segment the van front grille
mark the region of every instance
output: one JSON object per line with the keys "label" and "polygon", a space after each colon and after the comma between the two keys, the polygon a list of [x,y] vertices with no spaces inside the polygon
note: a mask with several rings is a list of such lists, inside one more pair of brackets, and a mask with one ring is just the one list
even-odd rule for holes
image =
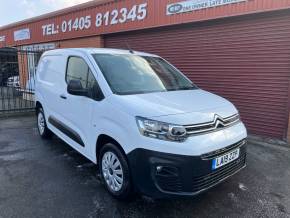
{"label": "van front grille", "polygon": [[202,155],[201,158],[204,160],[212,159],[229,152],[233,150],[237,149],[245,145],[246,145],[246,140],[244,140],[246,139],[242,140],[236,143],[224,148],[207,153]]}
{"label": "van front grille", "polygon": [[184,126],[187,132],[187,134],[188,136],[193,135],[207,133],[209,132],[218,130],[229,127],[240,122],[240,118],[239,114],[235,114],[235,115],[229,117],[223,118],[217,115],[214,116],[214,120],[210,122],[203,123],[192,125],[186,125]]}
{"label": "van front grille", "polygon": [[194,178],[192,188],[192,192],[198,192],[211,187],[223,180],[234,174],[234,173],[238,171],[245,166],[246,160],[246,151],[242,152],[239,158],[233,162],[218,169],[208,174],[197,177]]}

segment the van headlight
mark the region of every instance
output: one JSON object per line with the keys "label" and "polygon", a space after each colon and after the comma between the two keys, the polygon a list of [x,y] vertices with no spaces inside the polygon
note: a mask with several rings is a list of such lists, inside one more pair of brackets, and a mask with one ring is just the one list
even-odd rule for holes
{"label": "van headlight", "polygon": [[140,132],[144,136],[158,139],[162,140],[173,141],[181,142],[185,140],[187,135],[187,133],[185,127],[178,125],[171,124],[157,121],[145,118],[140,117],[136,117],[137,124]]}

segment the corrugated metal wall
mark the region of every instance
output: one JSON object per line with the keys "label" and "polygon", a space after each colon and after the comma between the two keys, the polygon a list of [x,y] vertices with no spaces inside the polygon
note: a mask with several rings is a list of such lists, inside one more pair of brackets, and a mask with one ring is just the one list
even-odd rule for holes
{"label": "corrugated metal wall", "polygon": [[105,37],[105,47],[126,48],[125,42],[128,42],[133,49],[159,54],[170,61],[180,69],[201,88],[214,92],[229,99],[237,106],[250,133],[284,139],[286,135],[288,120],[288,98],[290,71],[290,15],[288,11],[274,14],[266,14],[254,16],[245,16],[238,18],[231,18],[218,21],[180,26],[176,26],[172,28],[138,32],[116,35],[109,35]]}
{"label": "corrugated metal wall", "polygon": [[[222,6],[208,8],[186,13],[182,13],[168,16],[166,13],[167,5],[173,3],[177,3],[184,0],[105,0],[103,1],[94,1],[78,7],[73,7],[73,9],[66,9],[48,14],[37,18],[33,18],[26,21],[6,26],[7,27],[0,28],[0,36],[5,36],[6,40],[0,43],[0,47],[7,46],[25,45],[49,42],[82,37],[127,31],[130,30],[140,30],[154,27],[193,22],[196,21],[201,21],[233,16],[278,10],[290,8],[290,0],[249,0],[237,3],[230,4]],[[120,23],[112,25],[101,25],[100,27],[96,27],[96,15],[99,13],[111,12],[116,9],[119,11],[123,8],[127,8],[128,12],[134,5],[138,5],[147,3],[147,14],[145,18],[141,20],[129,20],[124,23]],[[61,27],[64,22],[68,23],[71,19],[73,23],[77,18],[89,16],[91,17],[91,26],[87,29],[71,29],[63,32]],[[14,41],[14,31],[29,27],[31,37],[29,39],[18,41]],[[43,33],[43,25],[53,24],[57,33],[48,35]],[[120,12],[118,18],[122,18]]]}

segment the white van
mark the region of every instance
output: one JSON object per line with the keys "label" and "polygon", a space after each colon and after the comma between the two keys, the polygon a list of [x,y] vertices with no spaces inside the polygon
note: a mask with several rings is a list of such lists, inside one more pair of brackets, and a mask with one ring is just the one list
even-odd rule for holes
{"label": "white van", "polygon": [[102,180],[110,193],[117,198],[123,199],[135,192],[158,198],[172,196],[192,196],[200,193],[212,187],[241,170],[246,164],[246,143],[247,131],[239,116],[237,109],[226,99],[200,89],[173,66],[159,56],[134,51],[107,49],[93,49],[62,49],[45,52],[42,56],[36,74],[36,105],[39,134],[44,138],[50,137],[53,133],[94,163],[98,164]]}

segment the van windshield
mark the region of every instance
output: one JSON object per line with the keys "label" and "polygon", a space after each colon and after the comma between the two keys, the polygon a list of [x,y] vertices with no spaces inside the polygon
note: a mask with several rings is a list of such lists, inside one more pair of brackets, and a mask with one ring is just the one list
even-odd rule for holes
{"label": "van windshield", "polygon": [[182,90],[187,90],[198,89],[195,85],[181,73],[167,62],[161,58],[157,57],[120,54],[94,54],[93,56],[104,76],[113,92],[113,93],[121,95],[137,94],[157,92],[162,92]]}

